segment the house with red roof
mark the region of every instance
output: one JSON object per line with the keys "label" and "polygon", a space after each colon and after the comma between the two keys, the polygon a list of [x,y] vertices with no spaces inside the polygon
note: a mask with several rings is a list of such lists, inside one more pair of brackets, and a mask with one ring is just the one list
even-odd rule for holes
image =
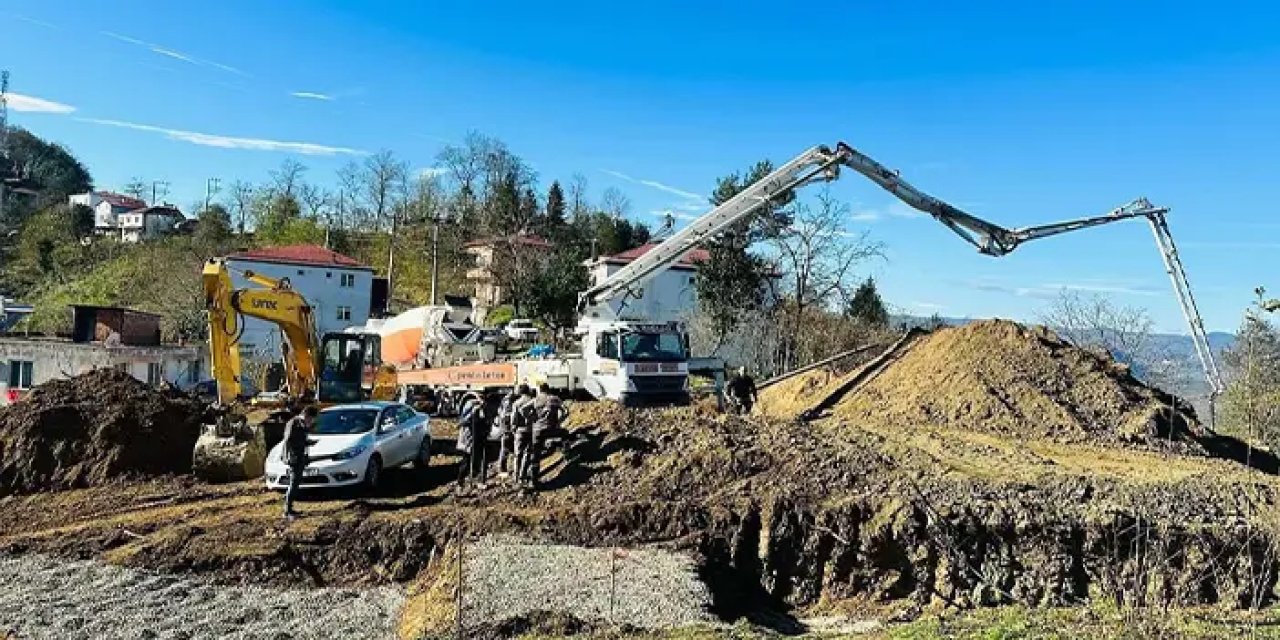
{"label": "house with red roof", "polygon": [[[364,325],[372,313],[374,270],[350,257],[318,245],[303,244],[249,249],[227,256],[227,263],[231,270],[235,287],[257,287],[248,282],[242,272],[249,271],[280,280],[285,280],[311,304],[319,333],[343,330],[351,326]],[[279,358],[282,339],[275,325],[246,317],[245,330],[240,341],[242,353],[255,360],[275,361]]]}
{"label": "house with red roof", "polygon": [[137,198],[109,191],[93,191],[82,194],[75,194],[68,197],[69,204],[86,206],[93,209],[95,231],[100,234],[118,235],[120,233],[119,216],[129,212],[144,209],[148,206],[147,202]]}

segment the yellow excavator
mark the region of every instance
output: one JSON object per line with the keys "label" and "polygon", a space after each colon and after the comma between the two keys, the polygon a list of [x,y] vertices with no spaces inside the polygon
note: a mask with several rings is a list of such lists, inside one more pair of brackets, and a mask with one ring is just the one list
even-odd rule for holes
{"label": "yellow excavator", "polygon": [[[282,438],[285,420],[304,405],[318,402],[323,406],[374,399],[392,399],[397,390],[394,368],[382,364],[379,335],[335,331],[318,337],[312,307],[287,278],[275,279],[250,271],[238,272],[255,287],[235,288],[231,269],[221,257],[207,261],[201,276],[208,318],[211,371],[218,391],[212,419],[199,437],[193,455],[193,473],[208,481],[232,481],[261,476],[268,449]],[[240,340],[246,318],[261,319],[277,326],[284,338],[281,348],[284,371],[284,387],[278,392],[247,399],[242,396]]]}

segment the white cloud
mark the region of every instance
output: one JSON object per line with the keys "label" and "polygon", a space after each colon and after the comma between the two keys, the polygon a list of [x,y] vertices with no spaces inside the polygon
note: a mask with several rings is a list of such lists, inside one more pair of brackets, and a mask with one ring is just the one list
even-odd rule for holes
{"label": "white cloud", "polygon": [[874,222],[880,219],[880,214],[873,210],[864,210],[853,214],[848,218],[852,221],[857,222]]}
{"label": "white cloud", "polygon": [[926,310],[931,312],[945,310],[945,305],[930,302],[916,301],[910,303],[911,306],[918,309]]}
{"label": "white cloud", "polygon": [[21,21],[47,28],[57,30],[61,30],[58,26],[51,23],[40,20],[17,14],[9,14],[14,18]]}
{"label": "white cloud", "polygon": [[901,202],[895,202],[886,208],[886,213],[891,216],[905,218],[917,218],[924,217],[926,214]]}
{"label": "white cloud", "polygon": [[1085,281],[1069,283],[1048,283],[1032,286],[1010,285],[989,280],[980,280],[966,283],[969,288],[981,291],[1004,293],[1012,295],[1042,299],[1052,299],[1058,297],[1063,291],[1074,291],[1086,293],[1143,296],[1162,296],[1162,291],[1153,287],[1128,283],[1118,283],[1103,281]]}
{"label": "white cloud", "polygon": [[604,173],[626,181],[645,186],[671,194],[692,200],[705,200],[704,196],[700,194],[673,187],[657,181],[632,177],[632,176],[617,171],[602,169],[600,170]]}
{"label": "white cloud", "polygon": [[32,96],[14,93],[6,93],[7,105],[16,112],[30,112],[64,114],[75,112],[75,107],[68,105]]}
{"label": "white cloud", "polygon": [[101,30],[101,34],[119,41],[145,48],[157,54],[199,66],[208,66],[238,75],[248,77],[247,73],[237,68],[217,62],[202,59],[192,55],[159,45],[114,32]]}
{"label": "white cloud", "polygon": [[419,170],[418,175],[424,179],[429,179],[437,177],[447,173],[449,169],[442,167],[429,167]]}
{"label": "white cloud", "polygon": [[162,134],[170,139],[199,145],[219,148],[267,151],[290,152],[308,155],[321,155],[325,156],[342,154],[353,155],[366,155],[367,152],[351,148],[325,145],[314,143],[281,141],[268,139],[239,137],[202,133],[106,119],[88,118],[79,118],[84,122],[133,130]]}
{"label": "white cloud", "polygon": [[297,98],[324,101],[331,101],[335,99],[333,96],[321,93],[304,91],[296,91],[290,93],[291,96]]}

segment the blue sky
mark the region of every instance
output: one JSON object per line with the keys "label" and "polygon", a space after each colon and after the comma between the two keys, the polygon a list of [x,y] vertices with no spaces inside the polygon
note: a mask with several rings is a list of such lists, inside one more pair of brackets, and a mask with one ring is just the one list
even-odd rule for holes
{"label": "blue sky", "polygon": [[[1280,224],[1272,185],[1280,165],[1280,10],[1263,3],[967,2],[785,4],[746,2],[551,3],[307,2],[99,2],[4,0],[0,5],[0,66],[12,71],[13,122],[67,145],[88,164],[100,188],[119,188],[133,176],[171,182],[171,200],[184,205],[202,198],[206,178],[261,180],[286,157],[297,157],[321,183],[358,154],[389,148],[418,168],[430,168],[438,148],[474,129],[501,138],[535,167],[543,184],[581,172],[596,191],[622,187],[634,203],[634,218],[657,224],[656,211],[692,212],[717,177],[763,158],[784,161],[813,145],[846,140],[931,193],[1009,227],[1101,213],[1141,195],[1174,210],[1169,219],[1210,329],[1233,330],[1256,285],[1279,287]],[[1062,287],[1113,294],[1118,302],[1148,308],[1162,330],[1181,331],[1182,321],[1148,229],[1136,221],[1030,243],[1004,259],[983,258],[932,220],[911,216],[870,183],[849,173],[832,191],[853,206],[849,231],[867,230],[888,246],[888,259],[863,269],[878,278],[887,298],[906,312],[1032,319]]]}

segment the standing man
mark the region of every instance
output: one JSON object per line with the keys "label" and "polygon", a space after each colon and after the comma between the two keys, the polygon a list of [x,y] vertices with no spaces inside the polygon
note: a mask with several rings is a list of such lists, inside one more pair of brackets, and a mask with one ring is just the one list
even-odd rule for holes
{"label": "standing man", "polygon": [[508,472],[508,460],[512,457],[513,437],[512,419],[514,408],[514,404],[519,398],[518,390],[514,389],[503,396],[493,428],[497,431],[499,443],[499,450],[497,463],[499,477],[505,476]]}
{"label": "standing man", "polygon": [[513,405],[512,425],[514,431],[515,471],[517,484],[532,484],[533,478],[538,471],[533,465],[534,459],[534,451],[536,447],[534,424],[536,420],[536,413],[534,407],[534,392],[526,385],[521,384],[520,389],[520,396]]}
{"label": "standing man", "polygon": [[745,367],[739,367],[734,377],[726,387],[732,404],[738,408],[740,414],[749,414],[758,397],[757,390],[754,380],[747,372]]}
{"label": "standing man", "polygon": [[284,501],[284,517],[290,521],[298,515],[293,508],[293,502],[309,460],[306,449],[318,441],[307,438],[312,429],[318,413],[318,408],[314,405],[309,405],[287,422],[284,435],[283,446],[284,460],[289,469],[289,482]]}

